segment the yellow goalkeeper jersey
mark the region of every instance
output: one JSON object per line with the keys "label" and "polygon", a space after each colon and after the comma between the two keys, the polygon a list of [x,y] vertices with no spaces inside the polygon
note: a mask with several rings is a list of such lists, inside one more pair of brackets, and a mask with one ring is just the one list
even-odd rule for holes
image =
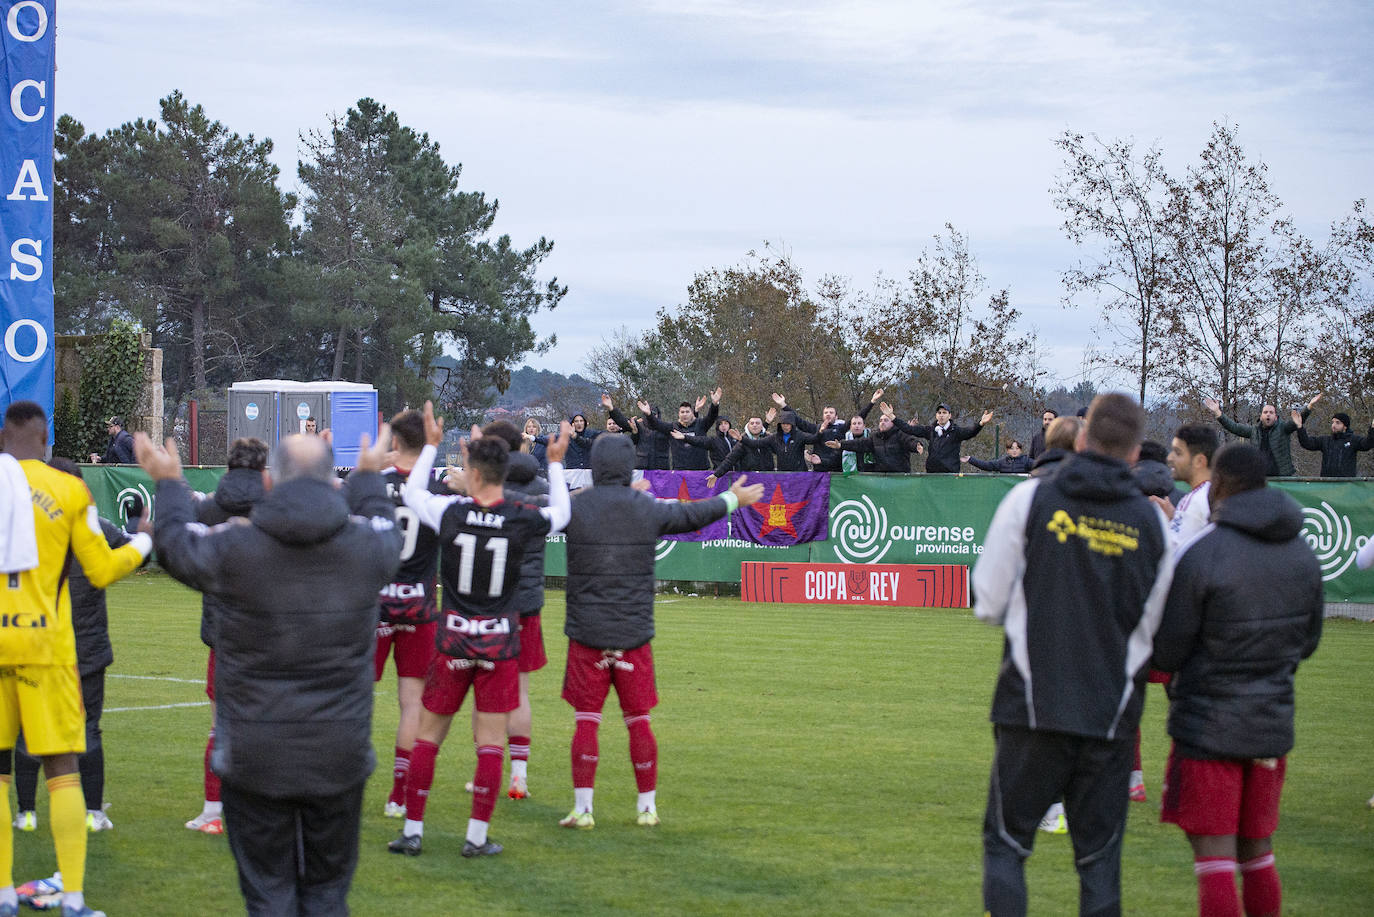
{"label": "yellow goalkeeper jersey", "polygon": [[146,536],[112,551],[101,532],[96,506],[88,488],[79,478],[54,469],[37,459],[20,461],[31,491],[39,560],[37,568],[0,577],[0,665],[75,665],[76,659],[69,590],[65,588],[71,551],[77,557],[92,585],[101,589],[136,569],[147,552],[149,541]]}

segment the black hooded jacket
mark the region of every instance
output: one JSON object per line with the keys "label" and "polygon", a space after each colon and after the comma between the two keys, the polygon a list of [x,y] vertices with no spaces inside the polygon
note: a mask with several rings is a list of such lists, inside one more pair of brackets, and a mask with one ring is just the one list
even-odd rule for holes
{"label": "black hooded jacket", "polygon": [[194,525],[193,501],[184,480],[158,482],[155,545],[161,565],[180,582],[222,600],[215,627],[216,742],[211,767],[227,782],[246,791],[274,798],[333,796],[359,786],[376,766],[372,745],[373,673],[379,590],[390,583],[400,563],[402,533],[394,523],[394,508],[379,474],[354,471],[342,491],[324,480],[296,479],[277,485],[254,507],[250,517],[209,531]]}
{"label": "black hooded jacket", "polygon": [[[544,566],[546,539],[541,536],[526,545],[521,563],[513,606],[523,616],[531,616],[540,613],[544,598]],[[511,453],[504,490],[511,496],[531,505],[546,506],[549,487],[547,479],[539,475],[537,463],[528,455],[521,453]]]}
{"label": "black hooded jacket", "polygon": [[1005,626],[1005,646],[991,713],[993,723],[1102,739],[1130,736],[1139,724],[1152,640],[1159,624],[1173,565],[1164,516],[1140,492],[1125,462],[1087,451],[1066,459],[1054,475],[1030,479],[1016,486],[999,504],[972,576],[978,618]]}
{"label": "black hooded jacket", "polygon": [[598,649],[633,649],[650,641],[654,635],[655,545],[661,535],[689,532],[725,515],[731,503],[721,496],[693,502],[663,501],[631,488],[634,459],[633,444],[624,435],[608,434],[597,439],[591,454],[593,486],[572,496],[572,518],[567,528],[567,578],[565,634],[580,643]]}
{"label": "black hooded jacket", "polygon": [[1155,636],[1153,668],[1175,673],[1167,688],[1171,699],[1168,728],[1181,755],[1192,758],[1271,758],[1286,755],[1294,745],[1295,674],[1299,661],[1311,655],[1320,640],[1324,610],[1323,585],[1319,564],[1302,534],[1303,514],[1299,504],[1282,491],[1267,487],[1230,495],[1213,508],[1212,523],[1181,549],[1161,628]]}
{"label": "black hooded jacket", "polygon": [[[200,498],[196,505],[196,521],[208,526],[218,525],[237,517],[247,517],[254,506],[263,498],[265,493],[262,471],[246,468],[231,468],[219,481],[215,491],[211,496]],[[214,623],[221,600],[207,592],[202,598],[201,640],[209,647],[214,648]]]}

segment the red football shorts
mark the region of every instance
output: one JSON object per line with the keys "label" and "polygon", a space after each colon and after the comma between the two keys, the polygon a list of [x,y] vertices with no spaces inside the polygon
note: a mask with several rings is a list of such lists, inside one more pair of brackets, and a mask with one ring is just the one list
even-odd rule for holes
{"label": "red football shorts", "polygon": [[431,664],[422,695],[422,703],[426,710],[442,716],[451,716],[457,714],[470,686],[474,692],[476,709],[483,713],[507,713],[519,706],[519,685],[517,660],[487,660],[463,659],[437,653]]}
{"label": "red football shorts", "polygon": [[1176,824],[1190,835],[1233,836],[1249,839],[1263,839],[1271,836],[1277,829],[1280,797],[1286,769],[1286,758],[1201,760],[1181,757],[1171,747],[1162,794],[1161,821]]}
{"label": "red football shorts", "polygon": [[647,712],[658,704],[656,691],[651,643],[632,650],[606,650],[591,648],[570,639],[562,696],[576,711],[601,711],[610,687],[614,685],[622,712],[631,714]]}
{"label": "red football shorts", "polygon": [[518,671],[523,672],[534,672],[546,666],[547,660],[542,634],[541,615],[520,616],[519,622],[520,652],[518,659]]}
{"label": "red football shorts", "polygon": [[206,679],[206,693],[210,701],[214,702],[215,698],[214,687],[215,661],[215,651],[211,649],[208,655]]}
{"label": "red football shorts", "polygon": [[394,647],[397,677],[426,678],[430,662],[437,653],[436,642],[437,621],[411,625],[393,624],[383,620],[378,623],[374,664],[374,681],[380,681],[385,671],[388,655]]}

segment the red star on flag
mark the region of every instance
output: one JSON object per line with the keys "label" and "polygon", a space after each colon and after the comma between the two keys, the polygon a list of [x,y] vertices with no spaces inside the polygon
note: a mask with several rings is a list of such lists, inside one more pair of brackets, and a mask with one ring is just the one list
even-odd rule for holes
{"label": "red star on flag", "polygon": [[759,514],[763,519],[760,537],[765,536],[775,529],[779,530],[795,539],[798,535],[791,521],[793,516],[809,502],[805,500],[788,504],[783,495],[781,485],[777,483],[769,503],[753,503],[750,508]]}
{"label": "red star on flag", "polygon": [[690,502],[692,499],[689,492],[686,480],[685,478],[680,480],[680,483],[677,496],[677,500],[680,502]]}

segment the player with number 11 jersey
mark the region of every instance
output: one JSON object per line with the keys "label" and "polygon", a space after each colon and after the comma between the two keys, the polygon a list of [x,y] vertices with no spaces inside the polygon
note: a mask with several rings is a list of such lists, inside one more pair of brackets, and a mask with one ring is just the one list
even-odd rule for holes
{"label": "player with number 11 jersey", "polygon": [[564,528],[572,515],[562,464],[571,428],[548,446],[549,506],[542,509],[504,500],[503,486],[509,461],[509,445],[496,437],[475,438],[466,450],[465,475],[469,496],[432,494],[425,486],[443,430],[427,403],[424,418],[426,443],[413,467],[403,495],[421,524],[437,531],[441,557],[442,605],[438,626],[437,655],[425,680],[420,724],[411,757],[406,796],[406,820],[401,835],[387,846],[392,852],[417,856],[421,851],[423,817],[439,748],[470,687],[474,692],[477,765],[474,776],[472,809],[463,856],[498,854],[503,848],[486,837],[501,775],[508,713],[518,706],[519,609],[514,603],[521,559],[530,540]]}

